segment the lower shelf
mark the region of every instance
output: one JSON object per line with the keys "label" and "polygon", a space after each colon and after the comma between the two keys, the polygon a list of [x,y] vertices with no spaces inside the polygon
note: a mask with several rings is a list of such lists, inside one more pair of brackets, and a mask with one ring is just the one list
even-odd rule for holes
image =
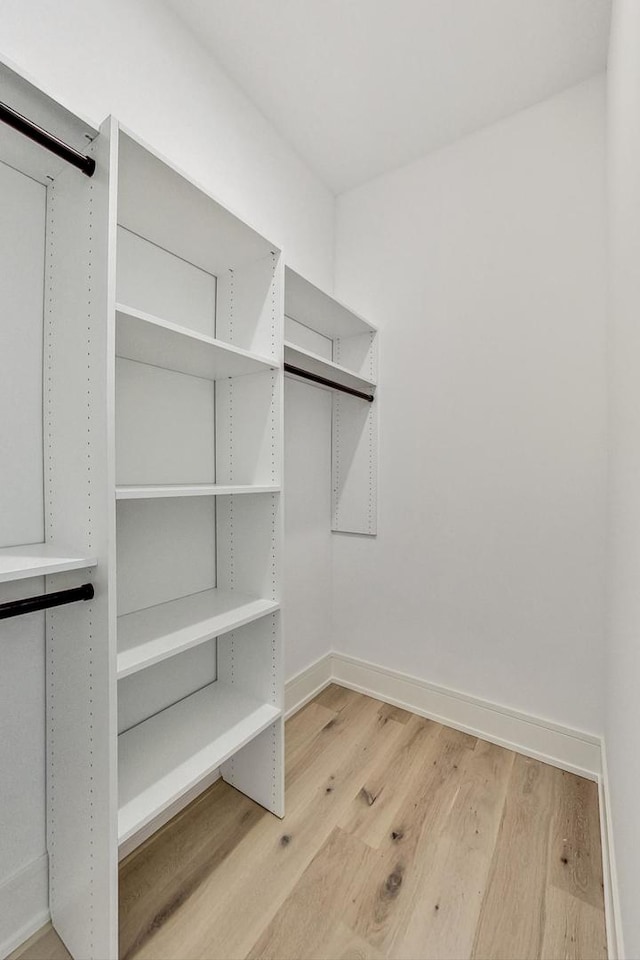
{"label": "lower shelf", "polygon": [[280,717],[281,711],[276,707],[248,696],[232,686],[216,681],[122,734],[118,738],[118,766],[119,788],[118,843],[125,842]]}

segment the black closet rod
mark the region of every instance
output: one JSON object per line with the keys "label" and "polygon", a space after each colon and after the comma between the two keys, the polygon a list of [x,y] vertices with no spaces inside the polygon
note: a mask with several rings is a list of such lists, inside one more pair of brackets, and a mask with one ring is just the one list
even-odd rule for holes
{"label": "black closet rod", "polygon": [[75,602],[91,600],[94,596],[94,586],[90,583],[86,583],[81,586],[43,595],[5,602],[0,604],[0,620],[5,619]]}
{"label": "black closet rod", "polygon": [[373,402],[374,396],[358,390],[338,383],[285,362],[284,367],[284,371],[311,381],[331,388],[357,397],[368,402]]}
{"label": "black closet rod", "polygon": [[94,159],[84,155],[69,145],[22,115],[6,104],[0,101],[0,119],[24,135],[76,167],[89,177],[93,176],[96,164]]}

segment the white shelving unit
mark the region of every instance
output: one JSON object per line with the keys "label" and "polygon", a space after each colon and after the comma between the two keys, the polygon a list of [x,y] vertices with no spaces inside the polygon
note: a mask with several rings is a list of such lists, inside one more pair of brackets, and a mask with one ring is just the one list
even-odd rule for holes
{"label": "white shelving unit", "polygon": [[[285,271],[285,333],[284,360],[288,367],[333,383],[332,393],[332,531],[372,535],[377,534],[377,415],[379,400],[376,393],[377,379],[378,337],[376,328],[358,314],[287,267]],[[354,396],[341,389],[359,391],[362,396]],[[293,369],[287,375],[297,376]]]}
{"label": "white shelving unit", "polygon": [[216,773],[279,817],[284,813],[282,630],[281,626],[283,361],[283,268],[279,250],[110,117],[96,132],[6,70],[5,96],[15,108],[94,157],[97,167],[91,179],[7,128],[0,131],[0,160],[26,172],[47,188],[43,397],[45,542],[0,549],[0,583],[45,576],[47,591],[77,584],[80,576],[94,583],[94,600],[47,611],[47,824],[52,922],[74,958],[118,958],[118,850],[132,848],[209,784]]}

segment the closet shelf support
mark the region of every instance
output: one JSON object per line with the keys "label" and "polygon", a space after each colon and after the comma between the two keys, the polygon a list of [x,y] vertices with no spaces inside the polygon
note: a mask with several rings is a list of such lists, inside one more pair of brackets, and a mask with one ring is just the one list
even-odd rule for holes
{"label": "closet shelf support", "polygon": [[284,367],[285,372],[289,373],[295,376],[307,379],[313,382],[357,397],[368,402],[373,402],[374,396],[339,383],[335,381],[307,371],[294,365],[285,362]]}
{"label": "closet shelf support", "polygon": [[0,619],[6,619],[38,611],[79,601],[87,601],[94,598],[94,587],[90,582],[81,586],[47,594],[0,603]]}
{"label": "closet shelf support", "polygon": [[95,159],[84,155],[57,137],[24,116],[5,103],[0,102],[0,119],[19,132],[82,171],[87,177],[92,177],[95,171]]}

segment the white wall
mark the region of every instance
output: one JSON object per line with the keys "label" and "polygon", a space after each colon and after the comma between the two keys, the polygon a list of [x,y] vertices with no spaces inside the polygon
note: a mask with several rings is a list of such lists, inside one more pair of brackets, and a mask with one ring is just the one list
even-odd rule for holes
{"label": "white wall", "polygon": [[285,676],[289,679],[331,650],[332,625],[331,604],[332,537],[331,532],[331,392],[298,381],[286,379],[285,386],[285,582],[288,599],[285,605]]}
{"label": "white wall", "polygon": [[34,0],[26,5],[22,0],[2,0],[2,30],[0,34],[0,59],[9,59],[26,71],[39,86],[97,125],[111,113],[209,189],[219,200],[287,251],[290,265],[319,284],[330,285],[332,277],[334,197],[227,76],[200,43],[161,0]]}
{"label": "white wall", "polygon": [[609,331],[610,412],[609,417],[609,615],[607,645],[606,741],[612,818],[626,957],[640,956],[640,914],[638,910],[638,891],[640,887],[640,819],[638,815],[638,798],[640,794],[640,752],[638,738],[640,727],[640,283],[640,6],[636,0],[615,0],[609,60],[608,109],[609,264],[610,268]]}
{"label": "white wall", "polygon": [[[208,188],[224,204],[286,250],[288,264],[330,289],[333,269],[334,198],[175,17],[159,0],[68,0],[62,2],[3,0],[0,54],[55,98],[98,125],[110,112]],[[44,651],[42,616],[34,616],[1,630],[4,657],[0,687],[1,774],[0,795],[3,829],[0,839],[0,945],[38,925],[47,906],[44,801]],[[328,394],[302,389],[292,398],[287,385],[287,479],[286,523],[288,540],[285,617],[288,627],[287,674],[297,671],[327,651],[329,643],[330,535],[327,503],[330,494]],[[42,444],[28,472],[32,497],[20,499],[31,524],[17,536],[24,541],[40,539],[42,522]],[[12,402],[40,403],[41,372],[28,379],[22,370],[20,396],[12,389]],[[17,431],[10,441],[25,444],[25,436]],[[34,497],[41,509],[36,517],[31,502]],[[41,358],[29,349],[30,362]],[[16,542],[13,530],[7,542]]]}
{"label": "white wall", "polygon": [[576,729],[601,732],[604,605],[605,426],[604,287],[604,81],[599,77],[338,198],[336,293],[381,326],[379,538],[334,538],[334,648]]}

